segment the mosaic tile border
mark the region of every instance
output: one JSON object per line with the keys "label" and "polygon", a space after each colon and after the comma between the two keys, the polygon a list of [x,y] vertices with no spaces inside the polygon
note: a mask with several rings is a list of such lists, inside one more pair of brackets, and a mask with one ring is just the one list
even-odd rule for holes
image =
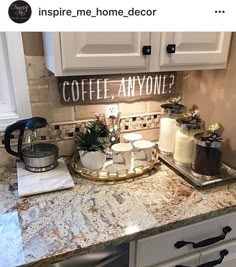
{"label": "mosaic tile border", "polygon": [[[82,120],[72,123],[67,122],[63,123],[54,123],[51,125],[52,131],[47,131],[47,129],[41,129],[39,132],[39,138],[43,141],[47,141],[54,140],[59,141],[63,140],[72,139],[76,137],[76,133],[80,131],[80,127],[91,121],[92,120]],[[121,118],[120,129],[121,127],[121,133],[142,130],[159,128],[160,112],[154,113],[142,115],[128,116]],[[12,145],[17,145],[19,133],[15,132],[11,137],[11,141]],[[4,133],[2,130],[0,133],[0,148],[4,146]]]}

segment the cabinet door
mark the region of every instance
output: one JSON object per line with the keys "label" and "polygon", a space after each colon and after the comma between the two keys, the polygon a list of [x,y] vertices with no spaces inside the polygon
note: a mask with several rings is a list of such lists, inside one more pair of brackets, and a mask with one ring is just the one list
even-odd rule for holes
{"label": "cabinet door", "polygon": [[149,56],[144,56],[142,53],[142,49],[144,45],[150,45],[150,33],[132,32],[72,32],[68,32],[66,33],[60,33],[62,64],[63,70],[96,69],[123,69],[134,68],[141,69],[144,71],[149,69]]}
{"label": "cabinet door", "polygon": [[222,262],[218,265],[216,266],[223,267],[235,267],[236,265],[236,241],[234,240],[235,241],[228,242],[220,246],[217,246],[211,249],[206,250],[202,252],[201,251],[200,262],[201,264],[216,260],[220,258],[220,253],[221,251],[226,250],[228,251],[228,255],[225,256]]}
{"label": "cabinet door", "polygon": [[[216,65],[220,64],[223,65],[227,63],[229,48],[230,47],[231,33],[219,32],[168,32],[166,33],[162,33],[161,40],[161,44],[160,65],[162,66],[183,65],[187,66],[202,65]],[[176,48],[175,53],[167,53],[167,44],[175,44]]]}
{"label": "cabinet door", "polygon": [[[197,252],[203,249],[209,248],[210,244],[208,243],[213,243],[213,240],[218,241],[212,245],[221,244],[227,241],[236,239],[236,230],[235,226],[236,216],[235,212],[229,214],[207,220],[201,222],[176,229],[141,239],[136,242],[136,267],[147,267],[160,264],[167,261],[178,258],[182,257],[191,253]],[[185,245],[182,247],[177,248],[175,245],[180,241],[188,241],[198,243],[210,239],[212,242],[206,242],[205,247],[195,248],[190,244]],[[230,227],[232,230],[226,234],[224,240],[213,237],[220,237],[226,231],[225,227]]]}
{"label": "cabinet door", "polygon": [[196,253],[189,256],[184,257],[171,261],[164,263],[164,264],[152,266],[153,267],[174,267],[180,265],[191,267],[196,267],[199,263],[200,257],[200,253]]}

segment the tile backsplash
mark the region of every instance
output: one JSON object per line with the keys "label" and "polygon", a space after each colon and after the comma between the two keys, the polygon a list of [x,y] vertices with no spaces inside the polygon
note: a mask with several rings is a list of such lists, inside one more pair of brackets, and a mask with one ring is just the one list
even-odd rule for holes
{"label": "tile backsplash", "polygon": [[[45,128],[39,129],[39,140],[44,141],[48,141],[52,140],[59,141],[76,138],[76,133],[80,131],[80,127],[85,125],[92,120],[84,120],[70,123],[52,123],[50,126],[50,131]],[[121,134],[123,133],[137,131],[155,130],[159,128],[160,113],[153,113],[153,114],[129,116],[122,118],[120,124]],[[17,132],[12,134],[11,139],[11,144],[16,145],[18,141],[19,133]],[[3,130],[0,134],[0,148],[4,146],[4,133]],[[156,139],[159,137],[157,135]]]}

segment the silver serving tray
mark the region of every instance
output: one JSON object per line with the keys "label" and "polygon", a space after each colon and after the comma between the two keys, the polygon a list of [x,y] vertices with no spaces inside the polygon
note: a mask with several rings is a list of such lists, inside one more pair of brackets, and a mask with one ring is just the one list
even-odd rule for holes
{"label": "silver serving tray", "polygon": [[222,173],[216,176],[207,176],[198,174],[194,174],[190,166],[176,164],[176,162],[174,161],[172,156],[168,155],[164,155],[160,153],[159,152],[159,157],[162,161],[163,162],[172,167],[180,173],[186,178],[190,181],[197,186],[202,187],[218,183],[227,181],[229,180],[236,179],[236,170],[232,168],[225,164],[222,164],[221,172]]}

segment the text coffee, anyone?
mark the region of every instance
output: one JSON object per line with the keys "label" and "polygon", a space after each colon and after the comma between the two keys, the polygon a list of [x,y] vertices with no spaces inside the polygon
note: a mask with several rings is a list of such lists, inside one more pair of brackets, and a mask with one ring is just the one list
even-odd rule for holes
{"label": "text coffee, anyone?", "polygon": [[135,75],[131,76],[111,75],[111,77],[92,76],[88,77],[85,76],[81,77],[62,77],[58,78],[59,90],[61,97],[61,102],[64,104],[85,104],[117,102],[129,102],[147,99],[159,99],[169,97],[175,93],[175,83],[176,77],[175,73],[158,73],[160,74]]}

